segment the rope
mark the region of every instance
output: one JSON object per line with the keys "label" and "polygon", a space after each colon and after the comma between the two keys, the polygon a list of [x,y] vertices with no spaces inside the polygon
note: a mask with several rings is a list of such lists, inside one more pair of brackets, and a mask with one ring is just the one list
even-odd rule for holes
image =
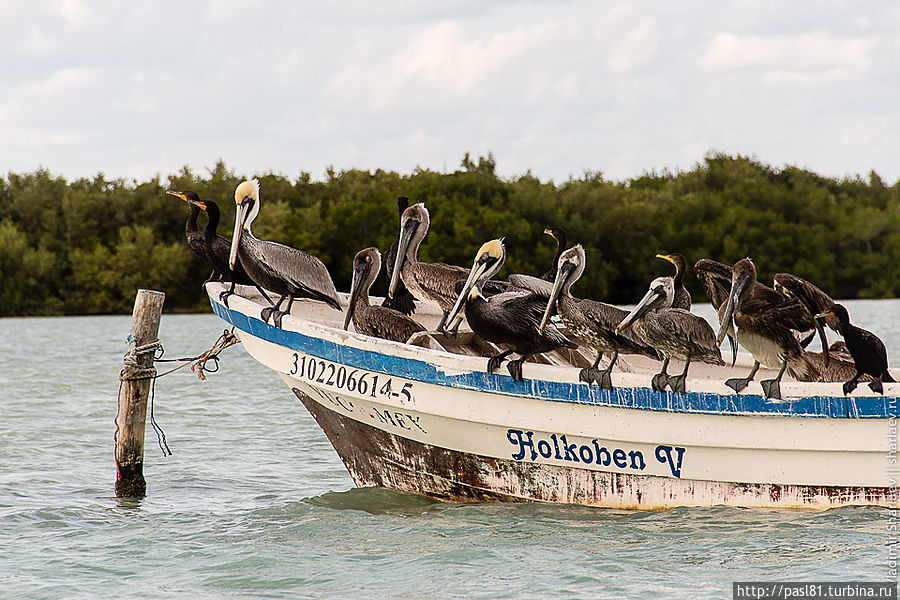
{"label": "rope", "polygon": [[[210,348],[198,356],[173,359],[161,359],[165,351],[159,340],[136,347],[134,337],[130,334],[126,340],[129,348],[123,358],[124,364],[119,376],[120,382],[117,398],[117,407],[120,403],[123,381],[152,380],[150,398],[150,423],[157,435],[158,444],[164,456],[173,455],[166,442],[165,434],[156,421],[154,415],[155,384],[157,379],[174,372],[188,365],[200,380],[206,380],[206,373],[213,373],[219,370],[219,355],[223,350],[240,342],[231,329],[224,331]],[[153,362],[181,362],[181,364],[160,374],[154,366],[145,367],[138,364],[138,357],[153,352]],[[116,427],[114,442],[117,438],[119,429],[117,418],[118,410],[115,421]],[[207,367],[208,361],[213,361],[214,368]]]}

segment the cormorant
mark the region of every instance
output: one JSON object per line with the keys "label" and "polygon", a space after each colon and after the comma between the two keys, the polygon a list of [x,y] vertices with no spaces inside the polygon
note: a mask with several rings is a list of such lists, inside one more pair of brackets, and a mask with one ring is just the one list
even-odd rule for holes
{"label": "cormorant", "polygon": [[[167,191],[166,193],[181,199],[190,205],[190,212],[185,227],[188,246],[195,255],[206,260],[212,268],[212,272],[206,282],[217,280],[232,283],[230,289],[219,294],[219,299],[228,307],[228,297],[234,293],[235,285],[253,285],[269,303],[273,304],[267,293],[251,279],[239,261],[234,265],[234,269],[229,268],[230,240],[217,234],[217,229],[221,215],[218,204],[210,200],[201,200],[194,191]],[[198,215],[202,209],[209,216],[205,230],[200,230],[197,224]]]}
{"label": "cormorant", "polygon": [[684,286],[683,281],[684,275],[686,271],[686,261],[684,256],[679,253],[673,253],[669,254],[657,254],[655,258],[660,258],[674,264],[676,271],[673,280],[675,292],[673,308],[678,308],[690,311],[692,303],[690,294]]}
{"label": "cormorant", "polygon": [[839,331],[845,341],[856,368],[856,374],[843,385],[843,391],[846,396],[856,388],[859,378],[865,374],[875,378],[869,385],[870,389],[883,395],[883,382],[891,383],[895,382],[888,370],[888,362],[886,348],[882,340],[872,333],[851,324],[846,308],[840,304],[834,304],[828,309],[816,316],[822,318],[835,317],[839,324]]}

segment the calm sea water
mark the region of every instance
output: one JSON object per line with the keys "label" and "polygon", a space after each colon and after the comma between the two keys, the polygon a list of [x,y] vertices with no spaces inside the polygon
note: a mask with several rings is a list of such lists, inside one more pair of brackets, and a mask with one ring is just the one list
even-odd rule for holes
{"label": "calm sea water", "polygon": [[[145,464],[149,495],[141,501],[118,501],[114,496],[113,421],[129,317],[0,319],[0,599],[152,598],[730,598],[733,580],[887,580],[889,543],[900,544],[886,509],[847,509],[813,512],[717,508],[635,512],[537,504],[444,504],[378,489],[357,489],[319,428],[276,375],[259,366],[238,346],[223,352],[221,370],[203,382],[186,369],[158,380],[153,411],[174,454],[164,457],[148,424]],[[169,357],[194,355],[209,347],[225,327],[215,316],[164,316],[160,336]],[[847,303],[857,323],[878,333],[888,343],[892,367],[900,366],[900,300]]]}

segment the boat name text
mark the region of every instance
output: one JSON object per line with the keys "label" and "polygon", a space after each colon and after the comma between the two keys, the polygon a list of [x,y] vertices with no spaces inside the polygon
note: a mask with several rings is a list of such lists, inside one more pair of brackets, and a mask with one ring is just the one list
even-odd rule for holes
{"label": "boat name text", "polygon": [[[613,466],[623,469],[642,471],[646,468],[643,452],[639,450],[627,451],[621,448],[609,448],[600,445],[597,439],[593,439],[587,444],[569,443],[565,434],[550,434],[548,439],[535,439],[534,432],[515,429],[507,429],[507,440],[518,449],[510,455],[515,461],[527,460],[535,461],[539,456],[546,459],[553,459],[586,464],[596,464],[602,466]],[[654,453],[655,459],[660,463],[668,466],[672,476],[680,478],[685,448],[666,445],[658,445]]]}

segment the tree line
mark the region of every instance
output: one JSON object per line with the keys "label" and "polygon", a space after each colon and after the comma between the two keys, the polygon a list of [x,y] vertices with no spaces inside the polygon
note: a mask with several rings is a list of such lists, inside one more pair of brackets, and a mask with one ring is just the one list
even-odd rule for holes
{"label": "tree line", "polygon": [[[557,247],[543,231],[546,226],[566,229],[570,244],[582,243],[587,255],[586,271],[574,290],[577,295],[625,305],[639,300],[653,277],[673,272],[670,264],[654,258],[657,253],[682,252],[690,265],[703,256],[730,264],[746,256],[752,257],[763,282],[782,270],[804,277],[838,299],[900,297],[900,181],[889,186],[873,171],[866,177],[831,179],[794,166],[776,168],[749,157],[711,153],[689,171],[646,172],[628,180],[610,181],[597,171],[557,184],[526,173],[512,178],[497,177],[493,155],[473,160],[467,153],[454,173],[418,169],[408,175],[384,170],[328,170],[322,181],[303,171],[295,178],[270,172],[256,175],[261,184],[261,211],[253,226],[256,236],[307,250],[325,262],[339,290],[348,291],[353,255],[367,245],[386,250],[398,232],[397,196],[406,195],[413,202],[424,202],[432,215],[432,227],[422,247],[420,259],[470,266],[477,248],[486,240],[505,235],[509,259],[500,275],[515,273],[541,274],[549,268]],[[221,236],[230,237],[234,214],[233,190],[242,179],[221,161],[201,175],[184,166],[178,174],[141,182],[97,176],[68,181],[45,170],[0,178],[0,316],[130,313],[136,288],[165,290],[168,311],[209,310],[201,285],[211,270],[184,245],[184,226],[189,207],[165,190],[192,190],[222,207]],[[690,267],[685,283],[697,300],[704,298]],[[387,285],[382,273],[372,292],[383,294]]]}

